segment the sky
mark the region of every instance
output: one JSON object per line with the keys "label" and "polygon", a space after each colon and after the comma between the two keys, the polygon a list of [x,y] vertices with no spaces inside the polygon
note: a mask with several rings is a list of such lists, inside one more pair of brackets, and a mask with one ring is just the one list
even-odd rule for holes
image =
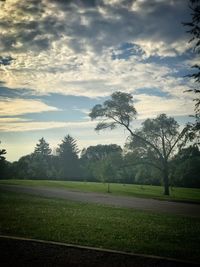
{"label": "sky", "polygon": [[137,119],[133,123],[132,128],[137,129],[146,118],[153,118],[162,113],[175,117],[178,122],[182,126],[192,118],[188,115],[194,114],[193,94],[184,91],[195,87],[192,81],[185,76],[191,72],[191,67],[199,60],[188,41],[190,37],[182,23],[191,20],[191,11],[188,5],[188,0],[4,0],[0,0],[0,139],[1,143],[0,148],[5,148],[7,152],[6,159],[10,161],[18,160],[22,156],[33,152],[36,144],[40,138],[44,137],[54,151],[65,135],[69,134],[76,139],[80,150],[91,145],[116,143],[123,147],[128,134],[124,129],[96,133],[94,129],[97,122],[90,120],[88,115],[94,104],[103,103],[115,90],[133,94],[134,105],[138,113]]}

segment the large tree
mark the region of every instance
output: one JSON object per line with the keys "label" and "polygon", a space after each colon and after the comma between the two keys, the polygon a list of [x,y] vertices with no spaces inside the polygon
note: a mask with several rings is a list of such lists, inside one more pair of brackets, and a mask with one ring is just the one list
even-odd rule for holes
{"label": "large tree", "polygon": [[[161,114],[154,119],[148,119],[143,122],[141,129],[135,131],[136,136],[132,136],[128,146],[133,150],[136,151],[139,159],[139,163],[147,164],[153,166],[161,171],[163,177],[163,181],[165,189],[165,194],[168,195],[169,193],[169,162],[172,157],[174,152],[176,152],[178,148],[184,144],[182,139],[184,135],[185,130],[179,132],[179,126],[175,119],[171,117],[167,117],[166,114]],[[143,140],[138,138],[139,135]],[[148,140],[149,144],[146,142]],[[137,164],[137,158],[136,161]]]}
{"label": "large tree", "polygon": [[94,130],[99,131],[105,129],[113,129],[118,126],[122,126],[126,128],[130,134],[134,143],[138,150],[145,154],[145,163],[148,164],[154,165],[162,172],[164,184],[164,194],[169,196],[169,177],[168,162],[173,152],[186,132],[187,128],[183,129],[180,133],[178,130],[178,125],[176,121],[172,118],[168,118],[165,114],[160,115],[160,116],[153,120],[148,119],[143,124],[142,129],[133,131],[131,128],[131,124],[136,117],[137,113],[133,105],[133,98],[131,94],[120,92],[116,92],[111,95],[111,99],[107,100],[102,104],[95,105],[89,115],[93,119],[98,119],[100,120]]}
{"label": "large tree", "polygon": [[[198,56],[200,53],[200,0],[189,0],[189,5],[191,12],[192,10],[191,17],[191,21],[182,24],[188,28],[187,32],[190,33],[191,37],[192,38],[188,41],[193,43],[194,50],[197,54]],[[195,115],[196,121],[192,126],[191,124],[191,129],[190,134],[192,138],[197,137],[197,141],[200,137],[199,135],[200,127],[200,96],[199,98],[200,92],[200,86],[199,88],[200,82],[200,64],[196,64],[191,67],[196,70],[193,74],[189,75],[188,76],[192,78],[196,83],[195,89],[187,90],[193,92],[197,95],[196,96],[194,100],[196,102],[195,105]]]}

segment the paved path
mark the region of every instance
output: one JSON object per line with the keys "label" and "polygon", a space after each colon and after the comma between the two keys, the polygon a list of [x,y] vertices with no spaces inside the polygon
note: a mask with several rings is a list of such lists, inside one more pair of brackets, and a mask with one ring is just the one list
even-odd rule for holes
{"label": "paved path", "polygon": [[159,212],[169,213],[178,215],[182,215],[196,217],[200,217],[200,204],[181,203],[179,202],[163,201],[151,199],[147,199],[132,197],[116,196],[108,194],[95,193],[89,192],[74,191],[63,189],[44,187],[32,187],[28,186],[8,185],[0,185],[0,190],[7,190],[22,193],[26,193],[41,196],[57,198],[66,199],[74,201],[84,202],[91,203],[99,203],[99,204],[115,206],[119,207],[132,208],[141,210],[145,210]]}
{"label": "paved path", "polygon": [[198,263],[186,262],[178,260],[160,257],[129,253],[119,252],[111,250],[94,248],[60,243],[56,242],[52,242],[22,238],[4,236],[0,236],[0,257],[1,267],[19,266],[22,267],[36,267],[40,266],[51,267],[101,267],[147,267],[195,267],[200,266]]}
{"label": "paved path", "polygon": [[5,236],[0,236],[0,257],[1,267],[19,266],[22,267],[36,267],[40,266],[51,267],[101,267],[147,267],[195,267],[200,266],[200,264],[192,262],[188,262],[180,260],[165,258],[161,257],[130,253],[98,248],[94,248],[74,245],[55,242],[49,242],[47,241],[30,239]]}

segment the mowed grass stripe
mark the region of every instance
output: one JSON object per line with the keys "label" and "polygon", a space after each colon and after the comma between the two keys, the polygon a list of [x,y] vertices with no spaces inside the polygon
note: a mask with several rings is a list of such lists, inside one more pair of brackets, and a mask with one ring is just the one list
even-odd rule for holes
{"label": "mowed grass stripe", "polygon": [[51,199],[8,192],[0,192],[0,234],[10,235],[69,243],[124,251],[129,252],[148,254],[200,262],[200,219],[178,216],[166,215],[150,212],[145,212],[127,209],[115,208],[92,204],[79,203],[63,200]]}
{"label": "mowed grass stripe", "polygon": [[[170,196],[163,196],[163,186],[139,185],[132,185],[128,184],[124,185],[122,184],[110,183],[111,194],[117,195],[128,196],[148,198],[153,198],[157,199],[166,200],[184,201],[188,202],[192,201],[200,203],[200,189],[190,188],[173,188],[170,192]],[[12,184],[16,185],[39,186],[44,186],[58,188],[74,190],[78,190],[88,192],[92,192],[107,193],[107,184],[91,182],[84,182],[64,181],[42,180],[0,180],[0,184]]]}

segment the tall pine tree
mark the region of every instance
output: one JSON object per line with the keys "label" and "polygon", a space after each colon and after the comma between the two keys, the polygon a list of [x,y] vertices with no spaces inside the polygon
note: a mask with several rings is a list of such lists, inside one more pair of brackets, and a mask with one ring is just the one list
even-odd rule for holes
{"label": "tall pine tree", "polygon": [[47,143],[43,137],[39,140],[39,141],[38,145],[37,143],[34,151],[34,153],[38,154],[42,156],[49,156],[51,153],[51,149],[49,148],[49,144]]}
{"label": "tall pine tree", "polygon": [[50,174],[51,164],[51,159],[50,154],[51,156],[51,150],[48,143],[47,143],[43,137],[42,137],[36,145],[34,152],[32,156],[32,167],[34,174],[33,176],[40,179],[45,179],[49,178]]}
{"label": "tall pine tree", "polygon": [[79,150],[75,139],[69,135],[66,135],[59,146],[57,150],[58,155],[60,160],[59,159],[60,165],[60,171],[63,179],[74,180],[72,179],[77,179],[79,175],[79,160],[78,156]]}

